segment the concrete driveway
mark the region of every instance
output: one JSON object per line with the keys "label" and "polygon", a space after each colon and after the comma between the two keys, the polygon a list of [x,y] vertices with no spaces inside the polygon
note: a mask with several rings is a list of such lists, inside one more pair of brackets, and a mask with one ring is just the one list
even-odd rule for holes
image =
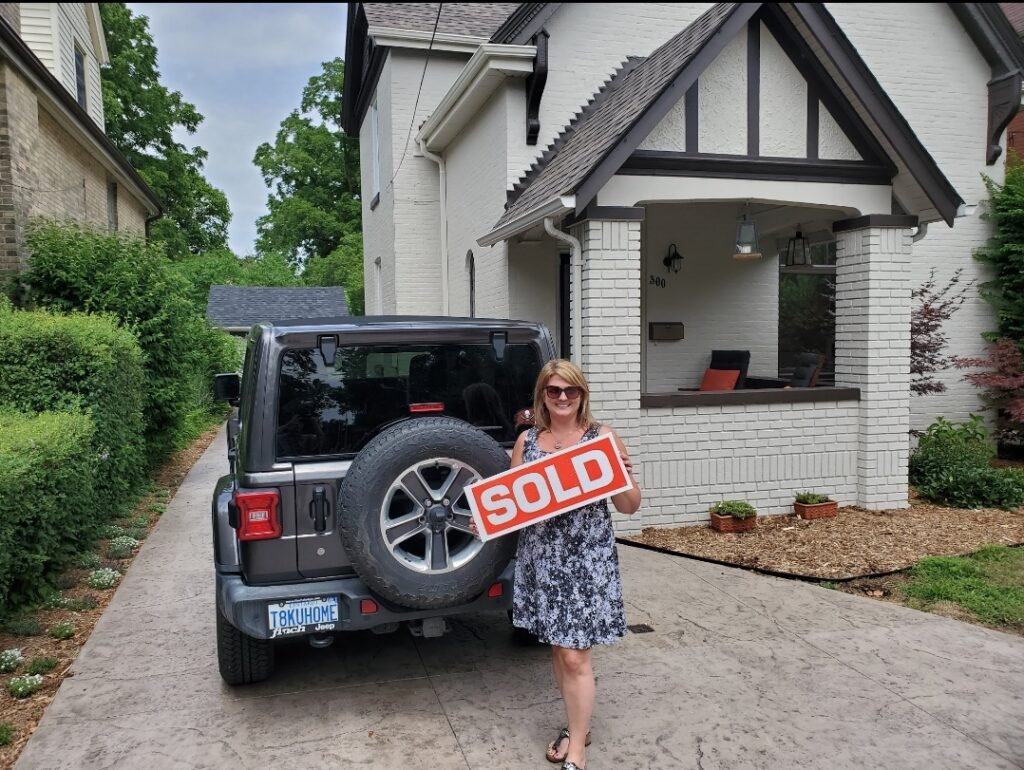
{"label": "concrete driveway", "polygon": [[[190,768],[397,768],[426,770],[544,768],[543,748],[564,721],[544,648],[516,645],[503,618],[468,616],[442,639],[414,639],[403,630],[389,636],[354,635],[324,651],[296,643],[282,650],[276,676],[266,684],[234,689],[221,685],[215,659],[213,582],[208,514],[210,489],[226,467],[221,435],[185,481],[129,572],[16,766],[16,770],[49,768],[171,770]],[[588,767],[685,769],[872,768],[983,769],[1024,767],[1024,639],[837,592],[623,546],[621,553],[629,622],[653,627],[595,655],[599,694]]]}

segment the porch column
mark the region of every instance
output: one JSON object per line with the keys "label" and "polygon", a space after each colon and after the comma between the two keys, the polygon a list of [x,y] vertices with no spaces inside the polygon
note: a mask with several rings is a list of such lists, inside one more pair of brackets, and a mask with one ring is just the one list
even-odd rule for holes
{"label": "porch column", "polygon": [[869,509],[908,508],[909,399],[911,286],[910,282],[911,228],[918,224],[915,216],[871,215],[837,222],[832,227],[837,236],[836,307],[836,386],[859,387],[861,396],[858,443],[857,505]]}
{"label": "porch column", "polygon": [[582,250],[582,280],[581,303],[574,295],[571,299],[571,315],[581,314],[581,341],[572,340],[573,357],[581,366],[592,388],[592,409],[599,420],[608,420],[625,438],[639,419],[641,371],[640,286],[642,208],[592,207],[582,214],[583,219],[572,228],[572,234],[580,241]]}

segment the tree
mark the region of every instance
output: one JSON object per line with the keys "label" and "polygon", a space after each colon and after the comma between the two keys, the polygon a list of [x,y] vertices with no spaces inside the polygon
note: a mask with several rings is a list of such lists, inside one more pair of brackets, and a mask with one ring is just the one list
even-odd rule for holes
{"label": "tree", "polygon": [[346,234],[337,248],[329,254],[309,261],[303,274],[304,283],[309,286],[341,286],[345,288],[348,307],[350,314],[361,315],[365,312],[363,255],[361,233],[357,231]]}
{"label": "tree", "polygon": [[311,78],[303,91],[300,108],[291,112],[282,122],[273,145],[265,143],[258,147],[254,160],[271,192],[268,198],[269,213],[258,220],[257,254],[282,253],[296,265],[304,265],[312,285],[324,285],[324,281],[344,281],[351,308],[362,307],[361,205],[359,197],[359,158],[358,139],[345,135],[339,124],[345,64],[340,58],[324,63],[322,73]]}
{"label": "tree", "polygon": [[950,366],[951,361],[944,353],[949,339],[943,331],[943,326],[966,300],[966,295],[974,282],[970,282],[956,290],[963,272],[962,268],[957,270],[942,289],[936,290],[935,269],[931,271],[928,281],[912,291],[913,306],[911,313],[911,392],[916,395],[946,392],[945,384],[935,379],[934,373]]}
{"label": "tree", "polygon": [[192,135],[204,117],[177,91],[170,91],[161,83],[157,62],[157,50],[149,30],[148,17],[135,15],[122,3],[100,3],[100,8],[110,60],[101,70],[107,135],[144,179],[164,205],[166,217],[156,222],[151,232],[153,240],[164,243],[169,256],[176,257],[189,253],[195,254],[226,246],[230,210],[224,193],[211,185],[202,174],[202,167],[208,153],[200,147],[188,148],[174,139],[173,132],[177,126]]}

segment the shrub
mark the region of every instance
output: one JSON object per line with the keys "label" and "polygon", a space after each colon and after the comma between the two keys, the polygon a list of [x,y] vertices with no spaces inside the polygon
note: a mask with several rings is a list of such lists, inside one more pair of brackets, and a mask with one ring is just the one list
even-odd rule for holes
{"label": "shrub", "polygon": [[90,573],[87,582],[91,588],[100,589],[109,589],[114,587],[119,582],[121,575],[118,571],[110,568],[101,568]]}
{"label": "shrub", "polygon": [[36,692],[42,684],[43,680],[42,676],[38,674],[29,674],[15,677],[8,682],[7,689],[9,694],[16,699],[20,699],[28,697]]}
{"label": "shrub", "polygon": [[26,413],[50,411],[81,411],[89,414],[96,429],[91,444],[99,460],[95,489],[106,510],[113,514],[126,507],[133,498],[145,468],[142,407],[143,374],[141,349],[133,335],[110,318],[86,314],[58,315],[45,312],[0,312],[0,402]]}
{"label": "shrub", "polygon": [[28,301],[55,310],[111,313],[136,334],[145,356],[144,402],[145,438],[150,462],[156,462],[174,449],[184,438],[198,389],[204,394],[212,392],[212,374],[222,369],[233,345],[226,335],[212,329],[187,298],[188,286],[172,270],[160,247],[137,238],[111,233],[89,231],[78,226],[40,222],[33,225],[28,241],[32,253],[28,271],[22,277]]}
{"label": "shrub", "polygon": [[795,499],[797,503],[809,505],[815,505],[832,501],[830,497],[827,495],[810,491],[803,491],[796,494]]}
{"label": "shrub", "polygon": [[86,569],[94,569],[100,567],[102,564],[102,559],[98,553],[92,552],[90,551],[79,556],[75,561],[76,566]]}
{"label": "shrub", "polygon": [[9,723],[0,723],[0,746],[6,746],[13,740],[14,732],[14,726]]}
{"label": "shrub", "polygon": [[756,509],[751,505],[745,501],[727,500],[715,504],[711,509],[711,512],[721,516],[731,516],[738,519],[744,519],[752,517],[756,515]]}
{"label": "shrub", "polygon": [[90,448],[94,433],[92,421],[85,415],[66,413],[45,413],[30,416],[0,412],[0,612],[46,598],[46,578],[55,575],[92,542],[96,533],[97,506],[93,490],[97,459]]}
{"label": "shrub", "polygon": [[946,471],[933,473],[918,486],[919,493],[926,498],[956,507],[967,508],[1012,508],[1024,504],[1024,473],[1010,469],[976,468],[960,466]]}
{"label": "shrub", "polygon": [[75,627],[73,623],[69,622],[61,622],[49,628],[47,632],[50,637],[59,640],[64,640],[72,638],[75,633]]}
{"label": "shrub", "polygon": [[31,674],[43,674],[48,673],[54,669],[58,664],[58,659],[47,657],[40,657],[32,660],[26,668],[26,673]]}
{"label": "shrub", "polygon": [[113,539],[108,543],[107,550],[107,557],[113,559],[124,559],[130,557],[135,549],[140,545],[140,541],[128,536],[122,536]]}
{"label": "shrub", "polygon": [[95,609],[98,605],[97,599],[91,595],[83,595],[85,596],[68,598],[64,608],[74,612],[80,612],[88,610]]}
{"label": "shrub", "polygon": [[28,615],[17,615],[7,619],[0,625],[0,629],[5,633],[16,636],[39,636],[42,632],[42,627],[37,619]]}
{"label": "shrub", "polygon": [[23,656],[21,650],[16,648],[10,648],[0,652],[0,674],[10,673],[16,670],[23,661]]}

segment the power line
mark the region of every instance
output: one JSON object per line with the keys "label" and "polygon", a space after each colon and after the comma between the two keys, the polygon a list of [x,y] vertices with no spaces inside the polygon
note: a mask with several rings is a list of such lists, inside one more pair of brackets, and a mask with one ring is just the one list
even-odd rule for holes
{"label": "power line", "polygon": [[405,159],[413,127],[415,123],[419,100],[421,94],[427,68],[430,58],[438,24],[442,9],[444,3],[439,3],[437,13],[428,47],[421,77],[408,132],[402,156],[398,165],[387,187],[391,189]]}

